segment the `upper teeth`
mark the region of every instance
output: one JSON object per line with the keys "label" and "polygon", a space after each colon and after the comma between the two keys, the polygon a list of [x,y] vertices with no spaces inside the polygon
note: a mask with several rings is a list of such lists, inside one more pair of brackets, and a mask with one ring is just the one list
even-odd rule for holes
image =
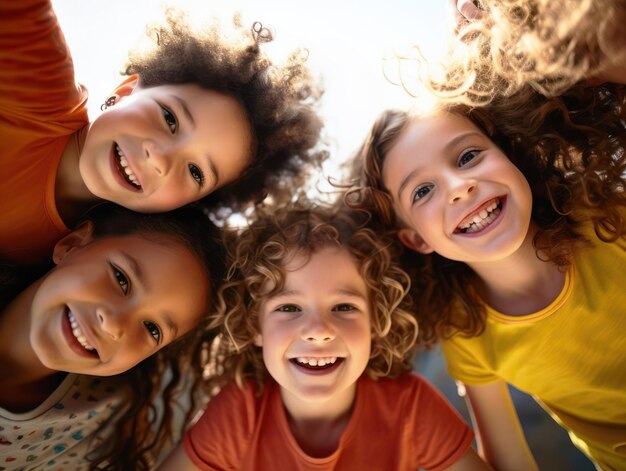
{"label": "upper teeth", "polygon": [[89,344],[83,332],[80,328],[72,312],[68,310],[68,318],[70,322],[72,329],[73,334],[77,340],[86,350],[93,351],[94,347]]}
{"label": "upper teeth", "polygon": [[127,160],[123,152],[118,145],[115,145],[115,149],[118,156],[120,165],[123,169],[125,174],[128,181],[138,187],[142,186],[139,183],[137,178],[130,168]]}
{"label": "upper teeth", "polygon": [[474,232],[482,229],[488,226],[499,214],[499,201],[496,197],[491,202],[469,217],[464,220],[459,226],[459,229],[464,232]]}
{"label": "upper teeth", "polygon": [[331,365],[335,363],[337,359],[337,357],[314,358],[312,357],[299,357],[295,360],[301,364],[307,364],[311,366],[322,366]]}

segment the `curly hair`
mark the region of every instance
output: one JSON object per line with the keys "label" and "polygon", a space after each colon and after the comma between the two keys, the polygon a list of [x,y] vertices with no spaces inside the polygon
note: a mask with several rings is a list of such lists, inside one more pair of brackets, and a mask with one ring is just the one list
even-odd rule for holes
{"label": "curly hair", "polygon": [[618,58],[625,58],[623,47],[626,42],[626,33],[622,25],[626,23],[626,2],[614,0],[480,0],[479,6],[483,14],[460,27],[451,49],[443,60],[445,75],[438,77],[427,74],[420,78],[428,88],[442,99],[457,101],[476,106],[484,105],[498,96],[511,96],[527,85],[547,96],[558,96],[578,82],[600,74],[620,63]]}
{"label": "curly hair", "polygon": [[216,91],[233,97],[243,106],[252,129],[253,138],[252,163],[237,180],[205,197],[203,202],[215,210],[241,211],[269,195],[276,201],[289,201],[295,190],[299,189],[314,170],[319,170],[327,155],[320,143],[322,122],[315,109],[323,92],[306,65],[307,52],[298,50],[291,53],[284,64],[280,66],[272,62],[260,47],[273,39],[270,31],[257,22],[249,29],[242,27],[238,19],[234,20],[235,35],[224,36],[223,28],[216,23],[202,30],[193,30],[183,12],[168,9],[163,24],[152,25],[147,31],[154,44],[147,50],[139,49],[130,53],[123,75],[139,74],[140,86],[149,87],[170,84],[195,84],[205,89]]}
{"label": "curly hair", "polygon": [[209,387],[220,386],[233,379],[242,387],[244,380],[255,379],[261,388],[269,375],[263,361],[261,348],[253,344],[255,336],[259,334],[259,307],[262,301],[282,289],[286,280],[285,264],[295,255],[309,257],[322,248],[333,246],[344,248],[351,254],[367,287],[371,313],[372,349],[366,372],[370,377],[395,376],[410,369],[419,327],[414,317],[407,309],[410,302],[407,296],[410,284],[408,276],[393,261],[390,242],[378,236],[374,231],[359,224],[358,219],[365,216],[350,211],[316,207],[296,207],[290,206],[262,214],[240,234],[230,238],[229,251],[231,261],[228,278],[219,292],[219,304],[211,323],[220,333],[219,347],[213,355],[220,364],[209,382]]}
{"label": "curly hair", "polygon": [[[547,98],[527,87],[511,98],[494,100],[490,105],[480,108],[459,104],[438,110],[464,116],[481,129],[509,158],[521,171],[529,182],[533,196],[532,218],[539,229],[533,240],[537,255],[541,260],[554,263],[563,271],[569,266],[578,249],[588,244],[583,227],[591,222],[599,239],[610,243],[625,234],[624,222],[626,159],[624,153],[626,134],[622,111],[615,101],[615,86],[607,85],[593,89],[579,87],[577,94],[558,98]],[[420,324],[420,341],[427,346],[458,331],[470,336],[480,335],[484,327],[485,310],[480,298],[481,282],[475,273],[464,263],[447,259],[435,253],[423,255],[404,248],[401,258],[403,267],[411,276],[413,305]],[[353,188],[348,191],[345,199],[349,206],[370,211],[391,237],[403,223],[395,216],[392,197],[383,182],[382,173],[385,157],[411,122],[418,118],[401,111],[386,111],[376,121],[353,163]],[[460,306],[464,315],[459,315]]]}
{"label": "curly hair", "polygon": [[[156,456],[165,445],[176,443],[176,438],[182,436],[183,429],[197,410],[197,405],[204,400],[201,383],[201,375],[193,373],[202,371],[200,351],[213,340],[213,333],[205,329],[208,318],[208,308],[206,315],[197,327],[120,376],[129,387],[131,395],[123,413],[115,419],[115,433],[110,434],[104,442],[90,454],[90,469],[104,469],[108,470],[127,469],[144,470],[153,469]],[[222,234],[199,207],[189,206],[161,214],[139,214],[110,203],[103,203],[90,211],[83,219],[94,220],[94,238],[101,238],[119,235],[138,234],[149,239],[172,240],[183,244],[197,256],[207,271],[210,286],[209,297],[214,296],[225,274],[224,253],[221,242]],[[190,379],[191,394],[189,407],[179,430],[174,430],[174,409],[183,392],[182,385]]]}

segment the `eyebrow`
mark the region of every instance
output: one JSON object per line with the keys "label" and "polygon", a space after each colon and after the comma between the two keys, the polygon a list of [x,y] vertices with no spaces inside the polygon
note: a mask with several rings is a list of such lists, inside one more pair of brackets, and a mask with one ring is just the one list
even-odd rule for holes
{"label": "eyebrow", "polygon": [[[333,290],[331,294],[336,295],[341,295],[350,297],[355,298],[360,298],[367,301],[367,296],[355,289],[351,288],[341,288],[336,290]],[[282,290],[270,296],[269,295],[268,300],[271,300],[277,298],[293,296],[301,295],[303,292],[296,290]]]}
{"label": "eyebrow", "polygon": [[[452,139],[444,146],[442,150],[445,155],[451,148],[456,146],[460,142],[469,137],[473,135],[484,137],[482,134],[476,131],[470,131],[463,133],[456,136]],[[401,182],[398,188],[397,195],[398,201],[401,197],[401,195],[405,188],[410,182],[413,179],[420,173],[421,168],[416,168],[404,177]]]}
{"label": "eyebrow", "polygon": [[187,119],[192,125],[195,129],[196,124],[187,104],[183,99],[176,95],[171,94],[170,97],[177,102]]}
{"label": "eyebrow", "polygon": [[129,254],[121,250],[121,255],[127,264],[134,278],[138,281],[141,286],[143,290],[150,290],[150,285],[143,269],[136,259]]}

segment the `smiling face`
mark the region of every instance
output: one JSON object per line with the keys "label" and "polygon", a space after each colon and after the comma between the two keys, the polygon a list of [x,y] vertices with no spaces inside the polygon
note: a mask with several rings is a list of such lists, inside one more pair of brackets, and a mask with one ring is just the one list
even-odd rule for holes
{"label": "smiling face", "polygon": [[306,408],[306,404],[330,401],[344,401],[350,405],[353,399],[357,380],[364,371],[369,361],[371,345],[370,311],[365,284],[351,255],[344,249],[329,247],[314,252],[308,260],[298,255],[287,264],[284,289],[262,303],[260,310],[260,335],[256,343],[263,348],[263,360],[270,374],[279,384],[286,404],[299,404]]}
{"label": "smiling face", "polygon": [[150,234],[138,234],[92,239],[83,226],[79,231],[66,236],[55,248],[56,267],[48,273],[38,287],[31,304],[30,340],[32,348],[42,364],[49,369],[74,373],[104,376],[114,375],[126,371],[195,327],[201,319],[207,305],[209,280],[205,269],[194,254],[182,244],[169,237]]}
{"label": "smiling face", "polygon": [[252,132],[243,107],[235,98],[191,84],[169,85],[142,88],[131,79],[117,89],[118,100],[91,124],[82,149],[79,164],[80,174],[89,191],[96,196],[140,212],[161,212],[177,208],[198,200],[237,178],[252,160]]}
{"label": "smiling face", "polygon": [[406,227],[399,230],[398,236],[404,244],[416,251],[426,253],[434,251],[446,258],[468,263],[498,260],[512,254],[520,247],[528,232],[531,217],[532,195],[528,182],[523,175],[491,140],[467,118],[452,113],[445,113],[409,122],[385,158],[383,166],[383,181],[392,196],[396,213]]}

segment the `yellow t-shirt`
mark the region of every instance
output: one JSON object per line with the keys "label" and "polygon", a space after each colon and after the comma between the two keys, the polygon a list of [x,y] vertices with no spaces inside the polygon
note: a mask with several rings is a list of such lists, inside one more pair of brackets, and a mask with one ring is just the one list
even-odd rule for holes
{"label": "yellow t-shirt", "polygon": [[626,273],[626,241],[622,239],[614,243],[604,243],[593,237],[593,247],[581,251],[567,274],[563,290],[551,305],[536,313],[519,317],[508,316],[487,307],[486,329],[479,337],[467,338],[457,335],[443,343],[449,375],[467,384],[482,384],[502,380],[534,396],[569,433],[573,442],[586,454],[605,469],[626,469],[626,288],[624,280]]}

